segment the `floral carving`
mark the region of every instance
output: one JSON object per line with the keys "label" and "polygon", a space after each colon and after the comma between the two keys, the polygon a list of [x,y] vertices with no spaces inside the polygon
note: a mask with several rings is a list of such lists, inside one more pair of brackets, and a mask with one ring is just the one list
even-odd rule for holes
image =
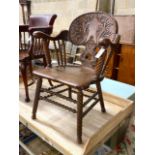
{"label": "floral carving", "polygon": [[87,13],[80,16],[75,19],[71,24],[69,32],[70,39],[73,44],[78,45],[85,45],[86,47],[86,49],[84,53],[82,53],[81,58],[83,65],[91,66],[91,67],[95,66],[95,62],[96,60],[95,56],[96,52],[95,50],[96,48],[99,44],[100,40],[108,39],[112,42],[115,37],[115,35],[117,31],[117,25],[115,19],[107,14],[102,12],[90,12],[92,13]]}

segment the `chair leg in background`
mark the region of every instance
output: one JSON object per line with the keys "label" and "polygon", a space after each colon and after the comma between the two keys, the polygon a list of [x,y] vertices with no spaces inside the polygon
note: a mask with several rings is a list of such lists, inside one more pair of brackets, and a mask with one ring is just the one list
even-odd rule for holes
{"label": "chair leg in background", "polygon": [[25,101],[28,102],[30,101],[28,89],[28,85],[27,72],[27,64],[23,63],[21,67],[20,68],[20,69],[22,76],[25,89],[25,97],[26,95]]}
{"label": "chair leg in background", "polygon": [[46,59],[47,58],[43,57],[43,64],[45,68],[47,66]]}
{"label": "chair leg in background", "polygon": [[33,105],[32,118],[32,119],[36,119],[36,114],[38,106],[39,99],[41,87],[42,85],[42,78],[38,78],[35,92],[35,96]]}
{"label": "chair leg in background", "polygon": [[31,78],[33,78],[32,70],[33,71],[32,65],[32,61],[31,60],[29,64],[30,74]]}
{"label": "chair leg in background", "polygon": [[50,85],[50,86],[54,86],[53,85],[52,81],[48,79],[48,81]]}
{"label": "chair leg in background", "polygon": [[82,105],[83,101],[83,92],[80,90],[79,89],[77,96],[77,102],[78,100],[77,107],[77,141],[80,145],[82,142],[82,119],[83,107],[83,103]]}
{"label": "chair leg in background", "polygon": [[106,112],[104,104],[104,101],[101,88],[100,83],[101,82],[97,82],[96,85],[99,98],[100,102],[101,110],[102,112]]}
{"label": "chair leg in background", "polygon": [[72,98],[72,89],[69,85],[68,92],[69,99],[70,98]]}

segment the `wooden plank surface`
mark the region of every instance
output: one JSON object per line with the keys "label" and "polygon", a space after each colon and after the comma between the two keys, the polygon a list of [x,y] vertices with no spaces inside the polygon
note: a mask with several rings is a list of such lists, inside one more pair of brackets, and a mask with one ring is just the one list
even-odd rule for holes
{"label": "wooden plank surface", "polygon": [[[84,155],[89,154],[93,150],[100,144],[106,140],[111,135],[113,130],[115,130],[124,119],[131,113],[133,106],[132,101],[123,99],[105,92],[103,94],[105,101],[105,105],[107,112],[102,114],[100,111],[100,105],[98,104],[84,117],[83,122],[83,144],[79,145],[76,141],[76,114],[70,112],[52,104],[40,100],[37,115],[37,120],[32,120],[31,118],[33,101],[35,89],[35,85],[32,85],[29,90],[30,90],[30,94],[31,102],[27,103],[24,102],[24,91],[23,86],[21,83],[19,93],[20,91],[19,100],[20,113],[19,115],[20,121],[35,133],[41,138],[49,144],[54,147],[61,152],[66,155]],[[59,100],[56,96],[54,100],[58,100],[65,104],[71,105],[73,104],[63,100]],[[43,85],[46,87],[47,82],[45,81]],[[76,95],[73,96],[76,97]]]}

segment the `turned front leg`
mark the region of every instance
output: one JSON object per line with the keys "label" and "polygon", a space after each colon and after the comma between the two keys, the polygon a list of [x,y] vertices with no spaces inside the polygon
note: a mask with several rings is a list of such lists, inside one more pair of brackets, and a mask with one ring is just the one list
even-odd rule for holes
{"label": "turned front leg", "polygon": [[42,86],[42,78],[38,78],[36,88],[34,101],[33,105],[32,118],[32,119],[36,119],[36,114],[38,106],[39,99],[41,86]]}
{"label": "turned front leg", "polygon": [[69,98],[72,98],[72,89],[69,85],[68,87],[68,94]]}
{"label": "turned front leg", "polygon": [[96,85],[99,98],[100,102],[101,110],[102,112],[106,112],[104,104],[104,101],[101,88],[100,83],[101,82],[97,82]]}
{"label": "turned front leg", "polygon": [[77,96],[77,102],[78,100],[77,107],[77,141],[80,145],[82,142],[82,118],[83,104],[83,95],[82,90],[79,90]]}

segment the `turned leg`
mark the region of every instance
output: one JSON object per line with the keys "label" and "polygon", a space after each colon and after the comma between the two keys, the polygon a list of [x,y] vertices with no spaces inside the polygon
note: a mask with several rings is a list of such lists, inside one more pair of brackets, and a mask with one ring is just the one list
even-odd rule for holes
{"label": "turned leg", "polygon": [[53,86],[53,85],[52,81],[48,79],[48,81],[51,87]]}
{"label": "turned leg", "polygon": [[22,76],[25,89],[25,94],[26,96],[25,101],[28,102],[30,101],[28,89],[28,85],[27,76],[27,63],[23,63],[21,67],[20,68],[21,74]]}
{"label": "turned leg", "polygon": [[77,141],[80,145],[82,142],[82,115],[83,103],[82,105],[83,101],[83,92],[80,90],[79,89],[77,96],[77,102],[78,100],[77,107]]}
{"label": "turned leg", "polygon": [[35,94],[34,102],[33,105],[32,118],[32,119],[36,119],[36,114],[38,106],[39,99],[41,86],[42,86],[42,78],[39,77],[37,81],[36,89]]}
{"label": "turned leg", "polygon": [[68,94],[69,98],[72,98],[72,89],[69,85]]}
{"label": "turned leg", "polygon": [[101,110],[102,112],[106,112],[104,104],[104,101],[101,88],[100,83],[101,82],[97,82],[96,85],[97,89],[100,102]]}

